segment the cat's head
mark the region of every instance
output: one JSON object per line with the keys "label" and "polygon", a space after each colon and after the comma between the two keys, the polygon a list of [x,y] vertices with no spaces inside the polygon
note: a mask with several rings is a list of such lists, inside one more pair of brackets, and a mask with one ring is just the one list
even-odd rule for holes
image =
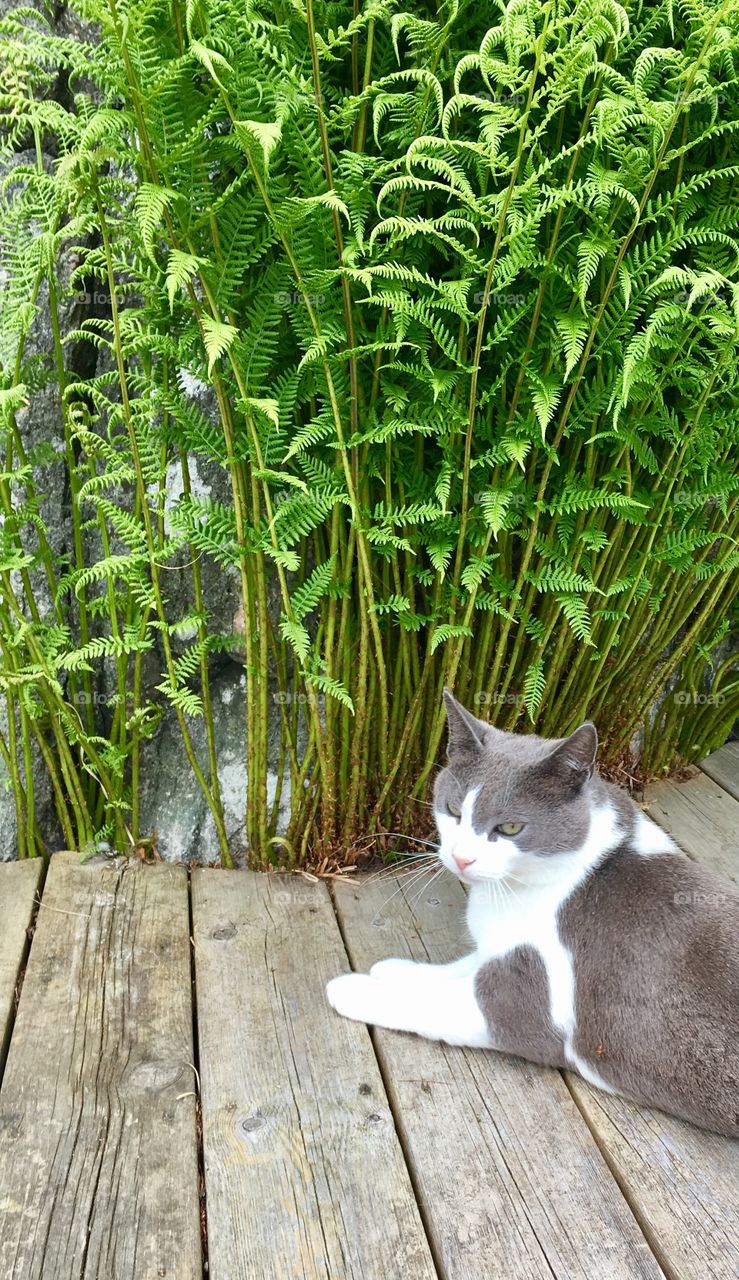
{"label": "cat's head", "polygon": [[588,836],[593,801],[591,779],[594,772],[598,732],[590,721],[583,724],[566,739],[551,739],[503,732],[474,717],[446,689],[444,693],[449,730],[448,765],[437,775],[434,791],[434,810],[440,837],[439,856],[444,865],[467,883],[501,880],[505,877],[528,879],[542,859],[580,849]]}

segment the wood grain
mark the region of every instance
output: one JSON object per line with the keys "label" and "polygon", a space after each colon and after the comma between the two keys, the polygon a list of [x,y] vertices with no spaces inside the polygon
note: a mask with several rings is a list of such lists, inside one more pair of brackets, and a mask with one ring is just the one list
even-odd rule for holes
{"label": "wood grain", "polygon": [[26,861],[0,864],[0,1077],[3,1069],[15,1007],[16,987],[28,943],[27,931],[31,923],[35,898],[45,866],[40,858]]}
{"label": "wood grain", "polygon": [[199,1280],[202,1276],[198,1203],[187,874],[184,868],[134,864],[80,865],[78,854],[57,854],[52,858],[29,959],[0,1098],[0,1273],[4,1280],[143,1280]]}
{"label": "wood grain", "polygon": [[568,1083],[595,1134],[657,1257],[673,1280],[736,1280],[739,1255],[739,1142],[704,1132],[687,1123],[596,1090],[568,1072]]}
{"label": "wood grain", "polygon": [[364,1026],[339,1019],[325,1002],[325,981],[349,966],[325,885],[292,877],[200,870],[193,873],[193,904],[210,1270],[212,1280],[404,1280],[432,1280],[434,1269],[368,1032]]}
{"label": "wood grain", "polygon": [[698,772],[686,782],[662,781],[650,785],[646,791],[645,806],[651,817],[668,831],[686,853],[734,880],[739,882],[739,802],[703,772]]}
{"label": "wood grain", "polygon": [[735,799],[739,801],[739,741],[728,743],[701,763],[701,769]]}
{"label": "wood grain", "polygon": [[[656,1277],[662,1274],[559,1073],[491,1052],[455,1048],[378,1028],[373,1035],[428,1229],[444,1276],[451,1280],[565,1280],[613,1280]],[[444,963],[470,949],[462,928],[465,900],[461,886],[445,874],[423,893],[404,885],[402,876],[391,881],[335,884],[336,905],[354,968],[366,971],[376,960],[397,954]]]}

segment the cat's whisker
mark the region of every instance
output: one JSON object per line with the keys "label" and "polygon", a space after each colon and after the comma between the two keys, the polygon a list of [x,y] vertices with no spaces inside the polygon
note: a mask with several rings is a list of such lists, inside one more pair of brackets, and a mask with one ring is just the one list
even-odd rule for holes
{"label": "cat's whisker", "polygon": [[371,921],[372,925],[376,922],[388,905],[394,898],[397,894],[401,892],[402,885],[398,885],[390,896],[383,902]]}
{"label": "cat's whisker", "polygon": [[505,881],[510,881],[521,885],[525,887],[530,887],[530,883],[526,881],[514,876],[510,873],[507,872],[502,878]]}
{"label": "cat's whisker", "polygon": [[410,904],[412,908],[415,908],[423,895],[425,893],[429,890],[435,881],[442,873],[446,869],[442,864],[438,869],[431,879],[426,885],[422,885],[412,903]]}
{"label": "cat's whisker", "polygon": [[497,893],[495,889],[494,882],[491,880],[486,881],[487,895],[491,908],[497,907]]}
{"label": "cat's whisker", "polygon": [[417,854],[407,854],[401,855],[392,863],[384,866],[373,873],[368,878],[369,881],[373,881],[385,875],[391,875],[397,872],[422,863],[434,863],[438,860],[434,854],[424,853]]}
{"label": "cat's whisker", "polygon": [[388,867],[405,867],[405,863],[413,863],[425,858],[435,858],[435,852],[428,852],[424,851],[417,854],[404,854],[393,849],[393,859],[392,863],[387,863]]}
{"label": "cat's whisker", "polygon": [[402,877],[400,882],[394,891],[383,903],[375,915],[374,920],[378,918],[397,894],[401,892],[404,887],[409,887],[419,879],[431,872],[432,868],[430,866],[411,872],[408,876]]}
{"label": "cat's whisker", "polygon": [[515,895],[510,886],[506,884],[505,879],[501,879],[498,883],[501,891],[501,896],[505,903],[508,909],[515,906]]}
{"label": "cat's whisker", "polygon": [[395,860],[392,864],[386,865],[395,866],[402,865],[408,862],[428,858],[434,858],[436,855],[436,851],[430,853],[425,850],[414,852],[391,851]]}
{"label": "cat's whisker", "polygon": [[429,874],[433,870],[435,869],[436,863],[432,864],[413,871],[402,879],[402,885],[409,886],[413,883],[415,883],[425,875]]}
{"label": "cat's whisker", "polygon": [[391,831],[382,832],[382,837],[392,837],[404,839],[412,843],[418,843],[436,849],[440,847],[438,843],[412,835],[404,833]]}
{"label": "cat's whisker", "polygon": [[384,868],[367,878],[367,883],[374,884],[382,880],[386,880],[398,876],[403,876],[405,879],[411,873],[419,870],[430,869],[436,865],[438,859],[432,858],[427,858],[422,861],[412,863],[410,866],[399,866],[397,865]]}

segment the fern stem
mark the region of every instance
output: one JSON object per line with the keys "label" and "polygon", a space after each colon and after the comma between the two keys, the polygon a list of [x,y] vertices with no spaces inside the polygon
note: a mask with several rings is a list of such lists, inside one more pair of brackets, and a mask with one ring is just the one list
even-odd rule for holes
{"label": "fern stem", "polygon": [[[128,382],[123,356],[115,277],[108,228],[97,188],[95,196],[101,231],[110,299],[114,339],[114,351],[121,394],[121,405],[141,500],[141,508],[150,563],[150,575],[157,613],[161,626],[161,637],[170,689],[175,692],[177,681],[160,583],[156,547],[146,492],[146,483],[142,468],[136,431],[132,416],[128,392]],[[173,703],[188,761],[212,815],[216,829],[222,861],[228,866],[230,853],[222,812],[216,803],[211,789],[206,780],[196,756],[187,724],[181,707]]]}
{"label": "fern stem", "polygon": [[[208,637],[205,621],[205,610],[199,552],[190,543],[189,548],[192,572],[194,606],[198,616],[197,631],[200,653],[199,657],[200,679],[209,766],[209,777],[214,803],[222,815],[223,811],[219,779],[215,732],[208,661]],[[182,449],[178,449],[179,461],[184,497],[189,500],[192,493],[187,453]],[[165,369],[165,388],[167,384],[167,374]]]}

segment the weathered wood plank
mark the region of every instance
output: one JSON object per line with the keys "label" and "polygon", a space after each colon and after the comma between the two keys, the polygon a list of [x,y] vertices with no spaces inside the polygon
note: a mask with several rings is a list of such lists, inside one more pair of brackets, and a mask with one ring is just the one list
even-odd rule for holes
{"label": "weathered wood plank", "polygon": [[213,1280],[385,1280],[431,1280],[435,1273],[370,1039],[365,1027],[336,1018],[325,999],[324,982],[349,966],[326,888],[300,879],[239,872],[196,871],[193,876],[193,907],[210,1274]]}
{"label": "weathered wood plank", "polygon": [[0,1274],[10,1280],[155,1280],[193,1280],[202,1276],[198,1198],[187,874],[184,868],[133,864],[81,865],[78,855],[58,854],[52,858],[31,950],[0,1097]]}
{"label": "weathered wood plank", "polygon": [[701,770],[738,801],[739,799],[739,740],[728,743],[701,763]]}
{"label": "weathered wood plank", "polygon": [[739,1255],[739,1142],[704,1132],[689,1124],[598,1091],[570,1073],[567,1081],[606,1155],[655,1252],[669,1275],[679,1280],[736,1280]]}
{"label": "weathered wood plank", "polygon": [[27,943],[27,930],[31,922],[35,898],[44,868],[42,859],[31,859],[26,861],[0,864],[0,1074],[4,1064],[15,1006],[15,991]]}
{"label": "weathered wood plank", "polygon": [[667,780],[654,783],[646,789],[645,807],[652,818],[667,830],[685,852],[735,880],[739,880],[739,802],[705,773],[697,772],[689,781],[680,783]]}
{"label": "weathered wood plank", "polygon": [[[431,1239],[447,1280],[516,1280],[577,1278],[581,1280],[633,1280],[662,1274],[559,1073],[490,1052],[454,1048],[377,1028],[373,1035]],[[463,930],[464,895],[460,885],[445,876],[422,893],[398,881],[335,884],[337,909],[354,968],[365,971],[378,959],[398,954],[444,963],[468,949]]]}

